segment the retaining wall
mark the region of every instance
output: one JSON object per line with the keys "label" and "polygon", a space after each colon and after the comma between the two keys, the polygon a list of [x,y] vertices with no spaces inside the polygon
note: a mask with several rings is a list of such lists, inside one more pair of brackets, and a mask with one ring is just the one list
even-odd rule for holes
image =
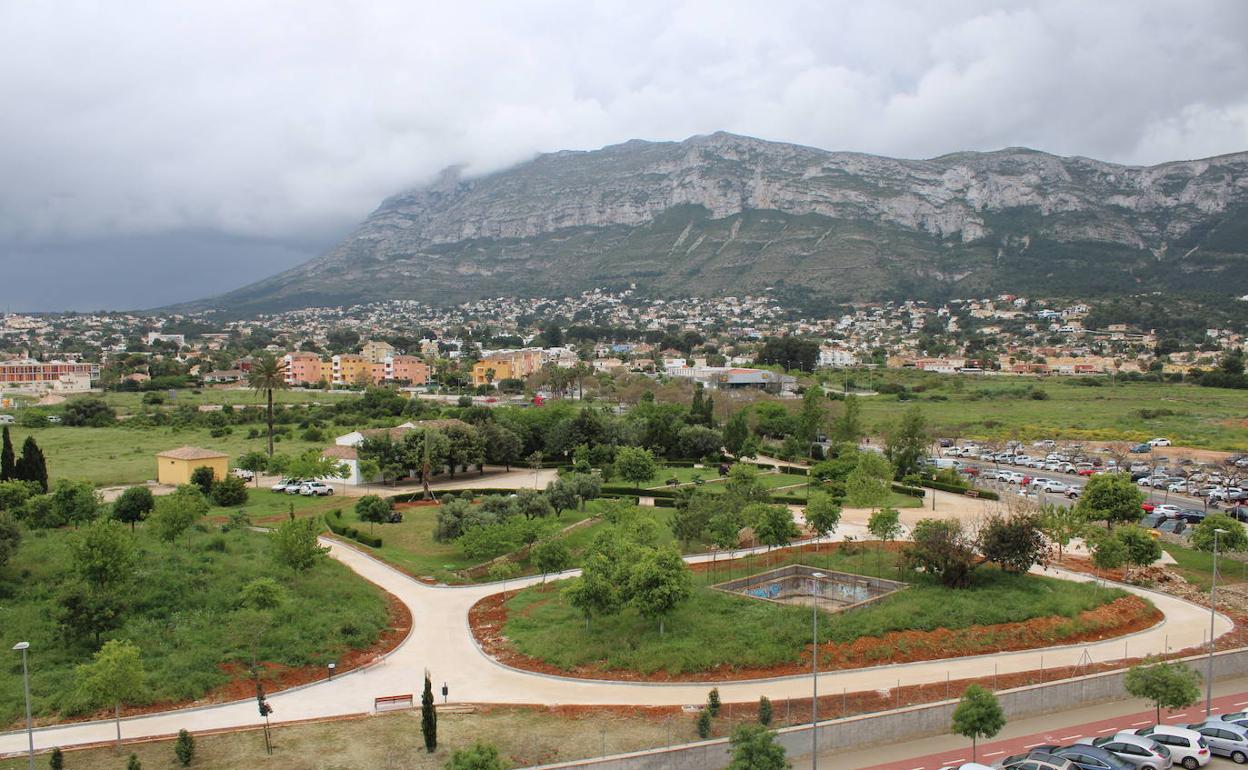
{"label": "retaining wall", "polygon": [[[865,714],[819,723],[817,736],[819,751],[897,742],[948,732],[956,699],[879,713]],[[1126,669],[996,692],[998,699],[1008,719],[1045,713],[1101,701],[1127,697],[1123,683]],[[669,747],[542,766],[541,770],[685,770],[692,767],[709,770],[726,767],[730,760],[728,739],[724,738]],[[1248,674],[1248,648],[1216,653],[1214,657],[1214,680]],[[791,757],[810,754],[811,744],[810,725],[779,729],[777,739]],[[1207,656],[1194,656],[1181,661],[1205,676]]]}

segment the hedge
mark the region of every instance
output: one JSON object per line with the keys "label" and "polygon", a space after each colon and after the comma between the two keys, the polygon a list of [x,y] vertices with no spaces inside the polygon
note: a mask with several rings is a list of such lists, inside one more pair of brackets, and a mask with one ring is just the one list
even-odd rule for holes
{"label": "hedge", "polygon": [[[452,494],[458,497],[464,492],[470,492],[474,498],[489,495],[509,495],[516,494],[518,490],[506,488],[473,488],[471,489],[434,491],[436,496],[440,497],[448,494]],[[425,499],[422,491],[393,496],[390,499],[397,503],[402,503],[418,501]]]}
{"label": "hedge", "polygon": [[999,500],[999,494],[993,491],[953,485],[926,478],[922,480],[922,486],[946,492],[964,495],[972,491],[976,492],[976,496],[983,499],[992,500]]}
{"label": "hedge", "polygon": [[603,496],[611,495],[642,496],[661,498],[675,498],[677,493],[674,490],[665,488],[653,489],[646,489],[644,488],[639,491],[636,487],[625,485],[603,485],[601,492]]}
{"label": "hedge", "polygon": [[925,493],[923,489],[896,483],[892,484],[892,490],[897,493],[913,497],[921,498],[925,497]]}
{"label": "hedge", "polygon": [[335,511],[325,517],[328,528],[335,534],[356,541],[373,548],[380,548],[383,542],[381,538],[367,533],[345,524],[340,511]]}

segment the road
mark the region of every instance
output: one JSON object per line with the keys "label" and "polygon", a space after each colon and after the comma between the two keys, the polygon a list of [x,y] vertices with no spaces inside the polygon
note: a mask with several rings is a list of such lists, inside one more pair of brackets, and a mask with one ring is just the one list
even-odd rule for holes
{"label": "road", "polygon": [[[1127,699],[1018,720],[1008,724],[998,739],[980,743],[976,761],[988,765],[1041,744],[1067,745],[1085,737],[1098,737],[1126,729],[1135,729],[1153,724],[1155,720],[1154,711],[1146,701]],[[850,751],[828,752],[819,754],[819,766],[827,768],[855,768],[859,770],[935,770],[972,761],[971,747],[966,739],[956,735],[942,735],[917,740]],[[1212,714],[1227,713],[1248,708],[1248,679],[1239,678],[1216,683]],[[1168,724],[1183,725],[1204,720],[1203,697],[1198,705],[1181,711],[1162,711],[1162,721]],[[1208,769],[1225,770],[1235,766],[1229,759],[1214,758]],[[793,770],[808,770],[812,765],[807,755],[793,759]]]}
{"label": "road", "polygon": [[[421,676],[427,668],[438,686],[446,681],[452,702],[611,705],[679,705],[703,703],[711,683],[650,684],[585,680],[540,675],[508,668],[487,657],[476,645],[467,623],[468,609],[481,598],[500,592],[500,584],[453,587],[424,585],[354,547],[324,539],[331,556],[394,595],[411,609],[414,627],[408,637],[382,662],[323,682],[274,694],[269,699],[276,721],[312,719],[371,712],[375,697],[410,693],[419,698]],[[1197,646],[1206,640],[1209,610],[1172,596],[1125,585],[1125,589],[1150,598],[1166,617],[1155,627],[1123,638],[1074,646],[823,673],[819,677],[820,692],[869,690],[982,676],[990,666],[1002,674],[1078,664],[1083,660],[1105,662]],[[122,720],[124,737],[166,736],[184,728],[194,732],[260,724],[254,699],[195,709],[183,709]],[[756,702],[761,694],[776,699],[806,697],[812,684],[808,675],[767,680],[716,683],[725,702]],[[34,734],[38,749],[110,741],[115,730],[111,720],[41,728]],[[25,749],[24,732],[0,734],[0,753],[7,754]],[[1217,615],[1215,632],[1219,637],[1234,628],[1230,619]],[[1048,574],[1081,582],[1091,579],[1084,575],[1049,569]],[[509,590],[537,582],[537,577],[508,581]],[[690,562],[709,561],[710,554],[686,557]]]}

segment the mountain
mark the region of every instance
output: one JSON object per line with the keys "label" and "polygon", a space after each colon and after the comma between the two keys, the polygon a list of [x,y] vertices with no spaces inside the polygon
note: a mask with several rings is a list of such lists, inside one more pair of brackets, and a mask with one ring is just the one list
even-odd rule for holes
{"label": "mountain", "polygon": [[1154,290],[1243,293],[1248,283],[1248,153],[1139,168],[1018,148],[989,152],[961,152],[921,161],[824,150],[718,133],[677,142],[631,141],[597,150],[545,154],[504,171],[472,179],[451,168],[432,184],[389,198],[335,249],[298,267],[205,303],[240,313],[403,297],[441,304],[486,296],[551,296],[631,283],[660,295],[744,293],[766,287],[808,298],[835,300],[977,296],[994,290],[1084,297]]}

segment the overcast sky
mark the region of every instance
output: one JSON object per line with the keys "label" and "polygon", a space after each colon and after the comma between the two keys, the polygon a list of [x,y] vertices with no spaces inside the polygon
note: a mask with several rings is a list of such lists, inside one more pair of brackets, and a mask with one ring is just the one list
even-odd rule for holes
{"label": "overcast sky", "polygon": [[593,148],[634,138],[677,139],[721,129],[776,140],[907,157],[1024,145],[1056,153],[1143,164],[1248,150],[1248,2],[1237,0],[1014,2],[839,2],[623,0],[619,2],[498,2],[328,1],[96,2],[0,0],[0,311],[149,307],[219,293],[296,264],[328,247],[386,197],[458,162],[481,174],[546,151]]}

